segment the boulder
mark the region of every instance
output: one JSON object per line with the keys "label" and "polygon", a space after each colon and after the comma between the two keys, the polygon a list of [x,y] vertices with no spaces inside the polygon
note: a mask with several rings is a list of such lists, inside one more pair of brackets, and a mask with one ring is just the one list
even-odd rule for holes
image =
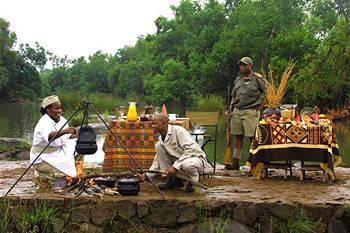
{"label": "boulder", "polygon": [[335,219],[332,219],[328,225],[328,233],[348,233],[350,229],[348,229],[346,225],[342,222],[340,220],[333,218]]}
{"label": "boulder", "polygon": [[215,218],[203,223],[189,225],[182,228],[177,232],[182,233],[204,233],[213,232],[234,233],[254,233],[256,232],[252,229],[248,227],[243,224],[233,220],[232,221],[228,220],[218,219],[220,218]]}

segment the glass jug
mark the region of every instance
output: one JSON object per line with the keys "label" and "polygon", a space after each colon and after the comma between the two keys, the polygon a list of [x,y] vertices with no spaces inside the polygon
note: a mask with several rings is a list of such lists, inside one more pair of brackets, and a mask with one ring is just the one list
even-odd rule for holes
{"label": "glass jug", "polygon": [[127,120],[130,121],[137,121],[137,117],[138,119],[137,115],[136,106],[136,102],[129,102],[129,107],[127,115]]}

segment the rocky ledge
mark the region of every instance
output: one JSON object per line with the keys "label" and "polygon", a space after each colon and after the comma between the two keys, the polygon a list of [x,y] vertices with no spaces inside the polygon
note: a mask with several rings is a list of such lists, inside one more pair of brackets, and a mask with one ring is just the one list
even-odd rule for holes
{"label": "rocky ledge", "polygon": [[10,199],[12,213],[23,211],[23,207],[30,209],[34,206],[43,201],[56,210],[56,215],[54,219],[55,232],[85,232],[89,233],[110,232],[178,232],[182,233],[199,232],[218,232],[212,229],[220,229],[224,232],[250,233],[257,232],[280,232],[282,227],[289,221],[300,214],[309,220],[311,232],[322,233],[326,232],[343,233],[349,232],[350,222],[350,212],[347,205],[335,203],[314,204],[263,202],[244,202],[236,200],[218,200],[203,198],[189,200],[184,198],[160,200],[153,199],[143,200],[122,197],[116,198],[95,199],[91,198],[64,198],[52,196],[49,198],[15,197]]}
{"label": "rocky ledge", "polygon": [[29,151],[31,146],[25,141],[23,139],[13,138],[0,138],[0,160],[29,160]]}

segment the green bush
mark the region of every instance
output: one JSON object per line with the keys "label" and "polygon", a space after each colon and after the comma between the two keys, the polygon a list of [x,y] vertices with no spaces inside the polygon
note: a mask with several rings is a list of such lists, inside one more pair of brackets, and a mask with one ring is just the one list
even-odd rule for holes
{"label": "green bush", "polygon": [[58,96],[63,107],[64,111],[73,111],[79,107],[84,99],[80,93],[70,92],[64,92],[60,93],[57,93]]}
{"label": "green bush", "polygon": [[219,110],[220,111],[224,111],[226,108],[226,106],[223,98],[219,96],[215,95],[204,96],[200,95],[202,96],[197,96],[195,99],[194,110],[205,111],[215,111]]}
{"label": "green bush", "polygon": [[116,107],[121,101],[117,98],[111,95],[106,94],[102,93],[96,93],[89,95],[89,99],[97,111],[103,112],[107,111],[113,113],[114,113]]}

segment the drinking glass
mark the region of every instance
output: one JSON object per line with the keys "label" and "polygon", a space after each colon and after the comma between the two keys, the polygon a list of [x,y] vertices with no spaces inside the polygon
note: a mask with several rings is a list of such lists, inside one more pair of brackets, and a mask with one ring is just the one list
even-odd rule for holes
{"label": "drinking glass", "polygon": [[154,114],[155,115],[160,113],[160,107],[155,107]]}
{"label": "drinking glass", "polygon": [[124,106],[120,106],[118,111],[118,115],[119,119],[121,119],[122,120],[125,114],[125,107]]}

